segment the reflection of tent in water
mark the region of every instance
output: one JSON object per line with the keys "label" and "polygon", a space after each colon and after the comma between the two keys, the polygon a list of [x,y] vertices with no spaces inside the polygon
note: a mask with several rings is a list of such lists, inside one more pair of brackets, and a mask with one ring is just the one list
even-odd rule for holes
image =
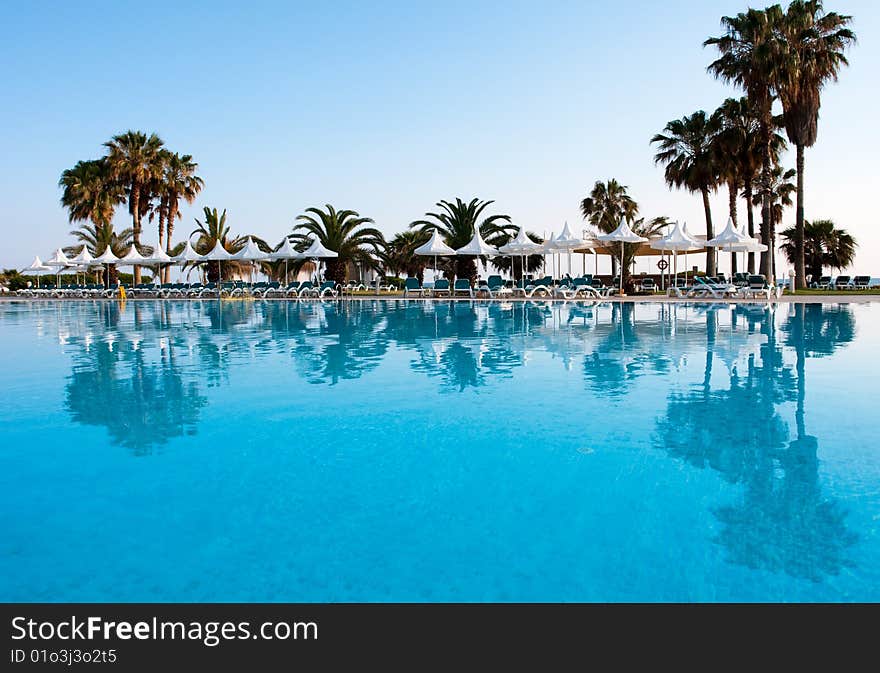
{"label": "reflection of tent in water", "polygon": [[128,342],[117,342],[112,350],[108,342],[96,342],[75,356],[73,370],[66,388],[66,407],[75,422],[89,425],[106,427],[114,443],[133,450],[137,454],[146,454],[175,437],[190,434],[195,434],[201,409],[206,405],[206,398],[200,394],[197,377],[186,380],[176,366],[170,348],[163,352],[158,362],[146,362],[143,350],[133,350]]}
{"label": "reflection of tent in water", "polygon": [[[837,502],[822,494],[818,471],[818,438],[807,435],[804,409],[805,387],[805,330],[791,329],[788,344],[797,350],[797,366],[785,365],[781,348],[776,345],[776,329],[768,311],[761,329],[770,339],[761,349],[760,364],[752,354],[744,376],[733,370],[728,389],[714,390],[710,388],[713,330],[707,330],[709,352],[703,383],[692,391],[669,395],[666,416],[657,423],[657,446],[699,468],[710,467],[731,483],[742,484],[743,490],[737,502],[716,508],[714,513],[722,525],[716,540],[727,549],[729,561],[752,568],[760,568],[818,581],[848,565],[844,551],[856,541],[856,535],[846,528],[845,513]],[[796,439],[789,440],[789,427],[777,411],[777,403],[796,401]],[[847,322],[852,317],[818,310],[814,318],[824,322]],[[846,333],[846,328],[830,328],[820,333]]]}

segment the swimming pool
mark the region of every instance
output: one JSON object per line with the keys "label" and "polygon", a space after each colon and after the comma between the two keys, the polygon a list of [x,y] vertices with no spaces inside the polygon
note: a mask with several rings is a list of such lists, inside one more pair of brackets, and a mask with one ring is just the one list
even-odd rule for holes
{"label": "swimming pool", "polygon": [[0,464],[0,601],[880,601],[880,421],[876,398],[880,313],[877,304],[721,304],[366,301],[328,302],[210,302],[0,302]]}

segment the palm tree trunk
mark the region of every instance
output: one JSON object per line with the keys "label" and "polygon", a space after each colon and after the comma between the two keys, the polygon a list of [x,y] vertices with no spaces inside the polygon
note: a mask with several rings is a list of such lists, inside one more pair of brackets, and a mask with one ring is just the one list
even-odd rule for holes
{"label": "palm tree trunk", "polygon": [[806,288],[805,269],[804,226],[804,145],[796,144],[797,189],[796,222],[795,251],[795,285],[796,289]]}
{"label": "palm tree trunk", "polygon": [[[136,183],[132,183],[130,197],[133,222],[132,235],[133,233],[133,242],[136,246],[140,247],[141,220],[140,215],[140,185]],[[139,266],[133,267],[133,283],[138,285],[141,281],[141,271]]]}
{"label": "palm tree trunk", "polygon": [[[755,236],[753,204],[753,188],[751,175],[744,180],[744,185],[747,202],[747,217],[748,235],[753,238]],[[755,274],[755,253],[749,252],[747,258],[747,270],[749,274]]]}
{"label": "palm tree trunk", "polygon": [[[734,179],[728,179],[729,210],[729,214],[735,228],[738,226],[737,217],[737,181]],[[737,257],[735,252],[731,256],[731,273],[736,274],[738,270],[737,267]]]}
{"label": "palm tree trunk", "polygon": [[[703,201],[706,223],[707,240],[714,237],[714,232],[710,208],[708,187],[704,186],[701,189]],[[707,248],[706,274],[710,276],[714,276],[716,272],[715,257],[715,248]]]}
{"label": "palm tree trunk", "polygon": [[[158,248],[163,249],[165,226],[165,220],[166,210],[160,204],[159,213],[158,238]],[[157,266],[157,272],[160,282],[164,283],[167,270]]]}
{"label": "palm tree trunk", "polygon": [[[168,218],[166,224],[167,235],[166,242],[166,255],[167,253],[170,257],[173,246],[172,241],[172,236],[174,227],[174,223],[177,214],[176,203],[172,202],[169,205]],[[170,266],[165,268],[165,278],[164,282],[170,282]]]}
{"label": "palm tree trunk", "polygon": [[762,161],[761,188],[762,201],[761,226],[761,242],[769,248],[761,254],[760,271],[768,280],[772,278],[772,231],[773,227],[771,219],[771,196],[770,192],[771,178],[771,157],[772,119],[772,101],[768,99],[763,107],[761,123],[761,139]]}
{"label": "palm tree trunk", "polygon": [[762,172],[762,209],[761,232],[761,242],[767,246],[767,250],[761,253],[760,264],[760,273],[769,279],[771,278],[772,236],[770,184],[770,176],[769,157],[766,158],[764,168]]}

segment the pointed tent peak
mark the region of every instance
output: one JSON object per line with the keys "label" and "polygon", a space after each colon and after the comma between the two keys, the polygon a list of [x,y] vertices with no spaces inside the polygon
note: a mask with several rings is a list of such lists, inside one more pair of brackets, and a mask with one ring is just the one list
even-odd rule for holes
{"label": "pointed tent peak", "polygon": [[253,240],[251,236],[248,236],[245,246],[238,252],[233,255],[235,259],[247,261],[257,261],[266,260],[270,258],[269,254],[262,251],[259,247]]}
{"label": "pointed tent peak", "polygon": [[435,227],[432,231],[430,239],[424,244],[418,247],[414,250],[414,254],[422,256],[447,256],[454,255],[455,251],[443,241],[438,231]]}
{"label": "pointed tent peak", "polygon": [[622,219],[618,227],[613,232],[606,234],[602,234],[597,237],[600,240],[627,243],[633,243],[646,242],[648,239],[632,231],[625,219]]}
{"label": "pointed tent peak", "polygon": [[307,250],[303,253],[304,257],[309,258],[321,259],[322,258],[334,258],[338,257],[338,253],[328,249],[323,245],[319,239],[313,239]]}
{"label": "pointed tent peak", "polygon": [[184,249],[172,258],[172,262],[179,264],[183,264],[189,262],[193,262],[204,261],[204,257],[195,251],[191,244],[191,240],[187,239]]}
{"label": "pointed tent peak", "polygon": [[275,260],[290,259],[300,259],[304,258],[304,255],[296,250],[293,246],[288,236],[285,236],[277,248],[270,254],[270,258]]}
{"label": "pointed tent peak", "polygon": [[71,259],[71,261],[77,264],[88,265],[94,262],[94,258],[89,252],[86,246],[87,245],[83,245],[81,250],[76,256]]}
{"label": "pointed tent peak", "polygon": [[565,221],[563,229],[559,237],[560,239],[569,240],[573,238],[572,232],[570,230],[569,225],[567,221]]}
{"label": "pointed tent peak", "polygon": [[479,230],[479,227],[475,227],[475,232],[473,237],[470,242],[461,248],[455,250],[455,254],[461,256],[471,256],[498,255],[497,249],[487,244],[483,239]]}
{"label": "pointed tent peak", "polygon": [[153,246],[153,253],[147,258],[148,262],[155,265],[168,264],[172,262],[171,257],[161,248],[163,247],[156,245],[158,246]]}
{"label": "pointed tent peak", "polygon": [[516,254],[521,255],[538,252],[543,248],[542,244],[534,242],[528,235],[524,227],[520,227],[515,237],[505,244],[498,248],[499,252],[507,254]]}
{"label": "pointed tent peak", "polygon": [[204,255],[203,259],[211,261],[224,261],[233,259],[233,255],[226,250],[221,240],[218,239],[210,252]]}
{"label": "pointed tent peak", "polygon": [[696,250],[702,248],[702,244],[695,239],[683,229],[679,222],[675,222],[672,231],[664,237],[650,242],[651,247],[658,250],[677,251],[683,251]]}
{"label": "pointed tent peak", "polygon": [[55,267],[64,267],[73,265],[69,258],[64,253],[62,249],[58,248],[48,260],[46,260],[45,264]]}
{"label": "pointed tent peak", "polygon": [[147,261],[147,258],[142,255],[138,250],[136,245],[132,244],[126,255],[119,259],[120,263],[135,265],[140,265]]}
{"label": "pointed tent peak", "polygon": [[92,260],[96,263],[105,264],[113,264],[119,261],[119,259],[113,252],[110,246],[107,246],[103,252]]}
{"label": "pointed tent peak", "polygon": [[47,271],[51,270],[51,267],[43,263],[39,256],[35,256],[34,260],[32,262],[29,266],[22,270],[22,273],[29,271]]}
{"label": "pointed tent peak", "polygon": [[743,236],[736,228],[731,217],[729,217],[725,227],[721,233],[705,243],[709,246],[724,246],[738,244],[743,244],[747,242],[747,237]]}

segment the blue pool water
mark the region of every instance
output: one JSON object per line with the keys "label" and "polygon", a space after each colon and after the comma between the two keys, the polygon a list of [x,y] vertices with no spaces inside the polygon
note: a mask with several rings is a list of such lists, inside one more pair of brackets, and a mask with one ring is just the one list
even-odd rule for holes
{"label": "blue pool water", "polygon": [[880,305],[721,305],[420,302],[210,302],[0,302],[0,601],[880,601],[880,417],[877,400]]}

